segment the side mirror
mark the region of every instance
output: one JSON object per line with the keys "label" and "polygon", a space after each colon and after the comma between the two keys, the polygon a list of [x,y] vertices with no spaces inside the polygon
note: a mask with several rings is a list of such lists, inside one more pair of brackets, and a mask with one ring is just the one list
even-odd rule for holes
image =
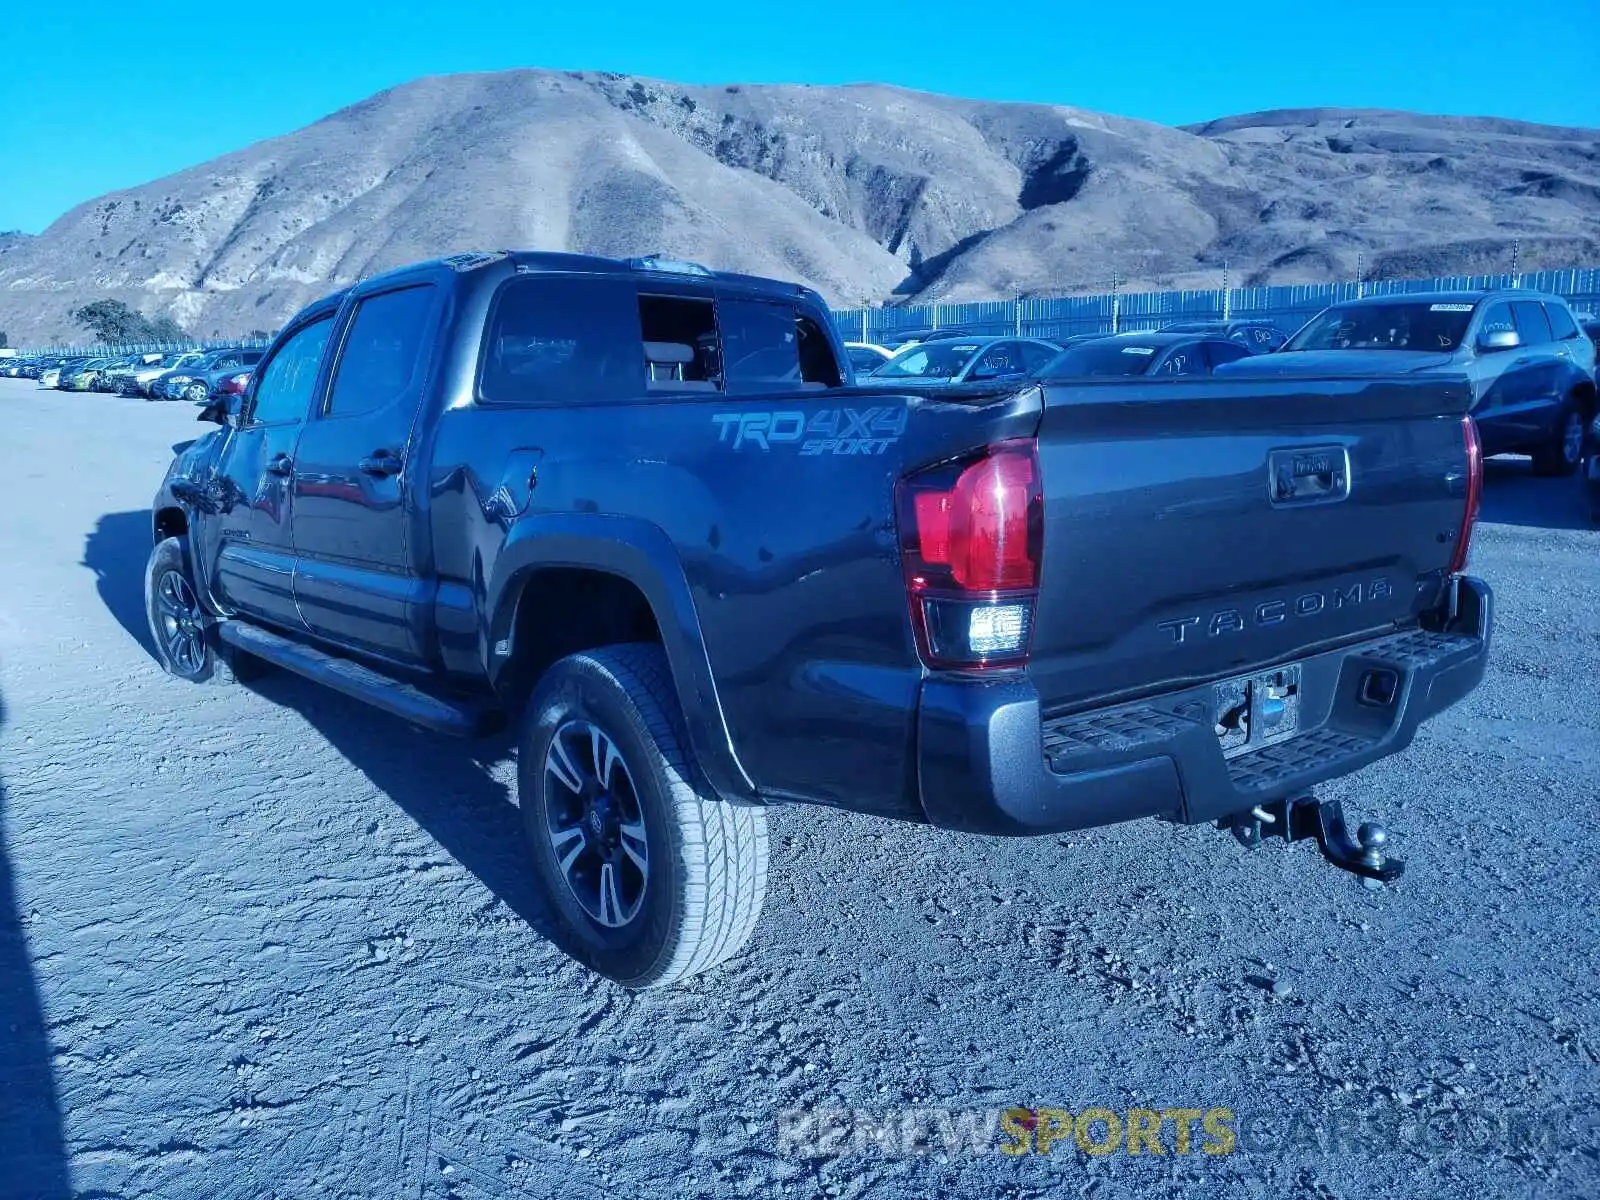
{"label": "side mirror", "polygon": [[1520,335],[1514,330],[1508,329],[1495,329],[1482,334],[1477,341],[1477,347],[1480,351],[1489,352],[1495,352],[1514,349],[1521,345]]}
{"label": "side mirror", "polygon": [[198,421],[213,423],[222,426],[235,426],[241,409],[241,397],[236,394],[218,396],[205,405],[196,416]]}

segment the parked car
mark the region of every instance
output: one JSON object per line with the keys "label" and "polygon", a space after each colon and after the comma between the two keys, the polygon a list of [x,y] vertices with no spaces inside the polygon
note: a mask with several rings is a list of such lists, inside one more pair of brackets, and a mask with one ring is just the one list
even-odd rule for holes
{"label": "parked car", "polygon": [[917,393],[849,389],[842,343],[814,290],[680,264],[499,252],[409,265],[308,305],[277,335],[236,410],[222,397],[199,414],[223,426],[180,451],[155,492],[145,590],[155,655],[170,674],[198,682],[275,664],[422,726],[469,736],[512,720],[531,872],[558,945],[599,973],[632,988],[664,984],[712,967],[745,945],[763,902],[768,862],[766,805],[810,802],[974,834],[1046,835],[1144,817],[1315,841],[1331,863],[1380,884],[1401,872],[1376,826],[1349,833],[1338,800],[1311,800],[1312,788],[1403,749],[1426,720],[1472,691],[1484,674],[1493,620],[1489,588],[1464,573],[1483,474],[1463,388],[1425,376],[1332,386],[1308,406],[1306,384],[1019,381],[991,384],[985,402],[938,404]]}
{"label": "parked car", "polygon": [[1163,331],[1144,331],[1090,338],[1065,349],[1034,374],[1041,378],[1134,377],[1141,376],[1154,378],[1210,375],[1217,366],[1250,356],[1251,351],[1239,342],[1217,336],[1203,336]]}
{"label": "parked car", "polygon": [[200,362],[187,365],[158,377],[159,398],[156,385],[152,385],[152,398],[171,399],[183,399],[202,404],[213,396],[222,377],[258,362],[264,352],[254,349],[227,348],[208,352]]}
{"label": "parked car", "polygon": [[105,358],[92,358],[63,369],[58,379],[57,386],[60,390],[78,392],[90,391],[99,372],[110,366],[116,360]]}
{"label": "parked car", "polygon": [[1271,322],[1256,320],[1233,319],[1212,321],[1182,321],[1170,323],[1161,327],[1161,332],[1187,333],[1212,336],[1238,342],[1250,349],[1252,353],[1266,353],[1276,350],[1288,340],[1289,334]]}
{"label": "parked car", "polygon": [[217,385],[216,391],[219,396],[235,397],[242,396],[252,375],[252,370],[248,369],[221,377]]}
{"label": "parked car", "polygon": [[134,396],[142,395],[150,399],[152,386],[156,380],[167,373],[198,365],[205,357],[201,351],[170,352],[157,356],[155,361],[145,363],[132,368],[119,379],[119,390],[123,395]]}
{"label": "parked car", "polygon": [[958,327],[920,327],[894,331],[886,331],[889,335],[882,344],[893,353],[927,341],[949,340],[955,338],[969,338],[982,336],[973,331]]}
{"label": "parked car", "polygon": [[66,357],[46,361],[37,378],[41,387],[50,388],[58,388],[60,381],[60,377],[63,372],[70,372],[85,360]]}
{"label": "parked car", "polygon": [[857,382],[864,386],[893,388],[919,383],[952,384],[1024,377],[1041,367],[1060,351],[1056,344],[1036,339],[1001,337],[931,339],[905,348],[871,372],[857,377]]}
{"label": "parked car", "polygon": [[872,343],[860,342],[844,342],[847,356],[854,371],[859,374],[868,372],[888,361],[893,357],[893,353],[884,347]]}
{"label": "parked car", "polygon": [[153,361],[159,362],[161,355],[155,352],[142,352],[129,354],[116,359],[106,368],[98,373],[93,385],[93,390],[101,392],[120,393],[124,390],[124,381],[137,370]]}
{"label": "parked car", "polygon": [[1597,353],[1600,353],[1600,318],[1586,316],[1580,319],[1579,323],[1582,331],[1596,347]]}
{"label": "parked car", "polygon": [[1585,484],[1591,523],[1600,526],[1600,415],[1596,415],[1589,427],[1584,470]]}
{"label": "parked car", "polygon": [[1318,376],[1355,370],[1467,377],[1473,393],[1473,412],[1486,454],[1529,453],[1536,475],[1571,476],[1580,467],[1586,428],[1596,413],[1595,344],[1585,336],[1563,298],[1521,289],[1381,295],[1346,302],[1324,309],[1277,351],[1229,365],[1228,374]]}

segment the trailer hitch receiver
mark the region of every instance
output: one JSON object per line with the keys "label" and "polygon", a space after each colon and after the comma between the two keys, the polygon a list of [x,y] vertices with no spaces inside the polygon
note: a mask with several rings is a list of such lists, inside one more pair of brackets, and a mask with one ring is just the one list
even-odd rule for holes
{"label": "trailer hitch receiver", "polygon": [[1281,837],[1287,842],[1315,840],[1324,858],[1335,866],[1362,877],[1372,887],[1398,880],[1405,868],[1402,860],[1388,856],[1386,827],[1375,821],[1361,824],[1352,837],[1339,800],[1319,800],[1310,795],[1256,806],[1248,812],[1218,822],[1218,827],[1227,827],[1246,848],[1258,848],[1263,837]]}

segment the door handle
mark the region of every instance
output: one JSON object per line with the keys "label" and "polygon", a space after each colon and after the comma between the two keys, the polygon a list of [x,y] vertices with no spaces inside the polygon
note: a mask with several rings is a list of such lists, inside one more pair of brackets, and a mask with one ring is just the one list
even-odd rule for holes
{"label": "door handle", "polygon": [[288,476],[292,474],[293,466],[292,460],[287,454],[278,454],[267,463],[266,469],[269,473],[280,476]]}
{"label": "door handle", "polygon": [[401,470],[402,464],[400,459],[387,450],[381,449],[360,460],[358,467],[364,473],[375,476],[382,477],[396,474]]}

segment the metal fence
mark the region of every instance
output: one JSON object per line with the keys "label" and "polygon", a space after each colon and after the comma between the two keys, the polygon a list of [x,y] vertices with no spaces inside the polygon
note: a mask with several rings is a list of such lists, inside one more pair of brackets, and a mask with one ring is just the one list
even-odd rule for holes
{"label": "metal fence", "polygon": [[[1100,294],[948,304],[839,309],[832,316],[847,341],[892,342],[908,331],[955,327],[974,334],[1008,334],[1049,338],[1076,334],[1151,329],[1177,320],[1253,319],[1271,321],[1291,333],[1327,305],[1363,296],[1446,290],[1476,290],[1517,287],[1563,295],[1579,312],[1600,314],[1600,268],[1572,268],[1534,272],[1245,288]],[[23,353],[111,357],[143,352],[171,352],[236,347],[264,349],[270,342],[260,339],[209,340],[180,343],[33,347]]]}
{"label": "metal fence", "polygon": [[120,357],[137,353],[176,353],[225,349],[265,349],[271,341],[258,338],[237,339],[190,339],[179,342],[62,345],[21,348],[21,355],[30,357],[43,356],[76,357]]}
{"label": "metal fence", "polygon": [[1363,296],[1451,290],[1476,290],[1517,287],[1562,295],[1579,312],[1600,314],[1600,268],[1576,268],[1535,272],[1265,287],[1087,295],[950,304],[834,310],[834,320],[846,341],[893,342],[913,330],[954,327],[973,334],[1004,334],[1050,338],[1077,334],[1152,329],[1173,321],[1244,319],[1272,321],[1290,334],[1327,305]]}

